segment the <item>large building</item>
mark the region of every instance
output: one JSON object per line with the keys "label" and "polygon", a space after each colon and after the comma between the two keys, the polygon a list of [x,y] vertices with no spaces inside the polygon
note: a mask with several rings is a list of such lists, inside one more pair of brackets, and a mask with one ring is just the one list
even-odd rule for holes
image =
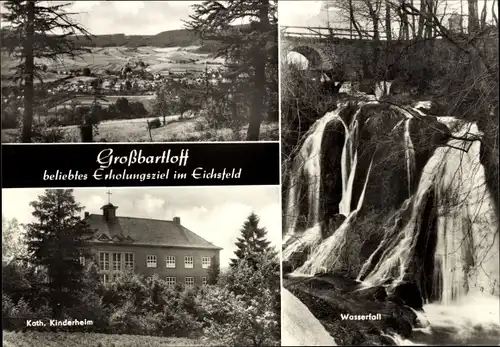
{"label": "large building", "polygon": [[95,254],[103,281],[108,282],[127,270],[131,270],[146,277],[152,277],[155,273],[169,284],[182,283],[189,287],[206,283],[210,266],[214,261],[219,265],[219,254],[221,249],[197,235],[182,225],[179,217],[174,217],[172,221],[118,216],[116,214],[117,206],[109,203],[101,207],[103,214],[90,214],[85,211],[85,220],[95,232],[92,241],[92,250]]}

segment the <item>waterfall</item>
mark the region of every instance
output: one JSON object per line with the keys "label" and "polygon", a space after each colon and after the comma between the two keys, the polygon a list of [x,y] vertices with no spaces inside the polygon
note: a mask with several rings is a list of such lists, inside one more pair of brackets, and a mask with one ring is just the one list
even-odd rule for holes
{"label": "waterfall", "polygon": [[[324,117],[316,121],[306,135],[303,143],[293,162],[287,202],[286,233],[284,240],[283,259],[288,260],[296,253],[315,246],[321,242],[321,232],[322,226],[320,222],[321,180],[322,171],[321,166],[321,146],[326,126],[331,122],[340,122],[344,128],[345,136],[341,158],[342,196],[339,206],[339,212],[348,217],[351,213],[352,195],[358,159],[357,151],[360,107],[354,115],[352,121],[348,123],[340,117],[340,113],[348,106],[343,102],[335,111],[327,113]],[[303,197],[301,192],[307,189],[307,214],[308,228],[304,231],[297,230],[297,223],[300,212],[301,201]],[[372,104],[377,102],[361,102],[360,105]],[[365,180],[368,181],[368,175]]]}
{"label": "waterfall", "polygon": [[415,151],[410,134],[410,124],[411,118],[407,118],[405,121],[404,142],[405,142],[405,156],[407,176],[408,192],[411,196],[412,188],[412,180],[415,170]]}
{"label": "waterfall", "polygon": [[315,122],[311,128],[307,133],[304,141],[293,161],[287,203],[286,234],[290,232],[295,232],[298,217],[300,212],[299,207],[299,201],[303,198],[299,195],[303,189],[307,189],[308,212],[307,216],[309,224],[314,225],[319,221],[319,203],[321,170],[320,161],[320,156],[321,144],[324,131],[329,122],[335,119],[340,119],[339,114],[343,107],[341,106],[334,111],[328,113],[323,117]]}
{"label": "waterfall", "polygon": [[374,92],[376,99],[380,99],[382,96],[391,94],[390,93],[390,89],[393,82],[394,81],[380,81],[382,82],[377,82],[375,85],[375,90]]}
{"label": "waterfall", "polygon": [[[347,106],[343,104],[333,111],[328,113],[323,117],[315,122],[305,135],[305,139],[298,152],[293,160],[292,171],[289,184],[289,190],[287,202],[287,214],[285,220],[285,228],[286,232],[284,242],[283,259],[288,260],[292,255],[316,244],[321,241],[321,226],[319,222],[320,208],[319,210],[320,196],[321,168],[320,159],[321,145],[325,128],[331,121],[335,120],[340,121],[339,113]],[[300,212],[301,202],[303,198],[302,193],[306,189],[306,193],[308,206],[307,214],[308,228],[304,231],[297,230],[297,223]]]}
{"label": "waterfall", "polygon": [[[448,117],[431,117],[426,115],[424,109],[394,107],[376,101],[360,103],[351,121],[343,120],[340,116],[343,106],[321,118],[311,128],[293,164],[292,181],[287,203],[292,216],[287,220],[287,238],[283,251],[283,259],[288,259],[296,252],[309,246],[308,252],[292,274],[310,276],[322,272],[338,272],[346,262],[353,259],[359,261],[354,270],[361,287],[384,286],[390,294],[401,284],[412,281],[418,286],[425,301],[423,311],[417,314],[421,326],[414,329],[415,338],[404,339],[397,335],[385,332],[385,336],[400,345],[421,344],[433,344],[443,336],[472,341],[471,336],[493,331],[500,335],[499,284],[499,222],[495,212],[494,197],[486,185],[485,169],[480,162],[481,135],[476,124]],[[380,161],[387,152],[361,154],[360,143],[369,148],[363,141],[373,135],[376,140],[379,134],[390,134],[398,142],[394,149],[403,151],[395,160],[401,162],[400,171],[404,179],[393,181],[395,194],[402,188],[405,194],[398,195],[397,203],[384,214],[374,214],[378,221],[373,232],[381,232],[360,261],[360,254],[348,254],[352,249],[360,253],[362,248],[349,245],[354,237],[360,237],[357,229],[364,220],[367,210],[377,198],[378,189],[376,179]],[[328,237],[322,232],[323,223],[330,218],[319,203],[330,191],[323,192],[320,178],[328,173],[321,169],[322,140],[326,127],[331,122],[340,122],[345,131],[339,160],[331,160],[339,171],[333,176],[343,188],[337,192],[338,211],[347,217]],[[387,129],[381,121],[372,123],[380,109],[383,113],[392,108],[394,116],[387,117]],[[297,229],[297,216],[302,213],[309,221],[307,228]],[[299,207],[300,190],[307,192],[302,212]],[[447,140],[439,126],[446,126],[453,136]],[[364,114],[360,111],[369,104],[378,104]],[[482,313],[472,311],[475,303],[481,307]],[[362,235],[356,242],[366,242]],[[417,105],[429,108],[429,104]]]}
{"label": "waterfall", "polygon": [[363,190],[355,210],[350,213],[347,218],[335,232],[325,240],[316,248],[313,251],[305,263],[293,272],[297,275],[312,275],[333,268],[337,264],[344,251],[343,247],[346,239],[349,237],[348,232],[352,222],[356,217],[357,213],[361,209],[367,184],[370,177],[370,173],[373,162],[372,158],[366,177]]}
{"label": "waterfall", "polygon": [[[416,241],[420,232],[426,233],[421,226],[424,202],[430,189],[434,189],[436,193],[437,223],[437,245],[435,255],[435,277],[441,280],[435,283],[441,283],[440,293],[442,302],[447,305],[472,291],[488,292],[498,295],[498,222],[495,217],[492,197],[485,185],[484,167],[479,163],[480,142],[454,139],[448,142],[451,147],[442,147],[437,149],[424,168],[416,194],[408,201],[412,208],[409,220],[398,235],[396,242],[382,242],[377,251],[385,248],[380,259],[371,271],[367,271],[375,253],[369,258],[361,270],[359,278],[364,277],[364,282],[371,285],[380,285],[392,279],[392,289],[403,281],[413,254]],[[454,136],[461,137],[479,135],[476,124],[467,124]]]}

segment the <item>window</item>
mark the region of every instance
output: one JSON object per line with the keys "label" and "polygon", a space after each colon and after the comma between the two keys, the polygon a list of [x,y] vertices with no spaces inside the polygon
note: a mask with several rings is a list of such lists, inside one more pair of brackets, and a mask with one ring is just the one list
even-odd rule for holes
{"label": "window", "polygon": [[123,270],[122,257],[122,253],[112,253],[113,265],[113,271],[121,271]]}
{"label": "window", "polygon": [[102,274],[102,279],[104,284],[109,283],[110,281],[110,276],[107,274]]}
{"label": "window", "polygon": [[209,257],[202,257],[202,268],[207,269],[210,267],[211,263],[211,258]]}
{"label": "window", "polygon": [[109,253],[104,252],[100,252],[99,255],[99,266],[100,270],[107,271],[109,271]]}
{"label": "window", "polygon": [[125,253],[125,269],[130,270],[134,270],[134,254],[132,253]]}
{"label": "window", "polygon": [[194,277],[185,277],[185,284],[187,288],[191,288],[194,287]]}
{"label": "window", "polygon": [[147,267],[150,268],[156,268],[157,266],[157,259],[156,255],[147,255]]}
{"label": "window", "polygon": [[82,266],[85,266],[85,257],[81,256],[80,258],[79,256],[79,261]]}
{"label": "window", "polygon": [[176,282],[176,277],[166,277],[166,282],[167,286],[171,287],[175,286]]}
{"label": "window", "polygon": [[206,277],[202,277],[202,285],[207,285],[208,281],[208,278]]}
{"label": "window", "polygon": [[184,260],[185,268],[192,268],[190,269],[194,268],[194,264],[193,257],[191,256],[188,256],[184,257]]}
{"label": "window", "polygon": [[166,256],[165,259],[166,264],[166,268],[174,268],[176,267],[175,260],[175,256]]}

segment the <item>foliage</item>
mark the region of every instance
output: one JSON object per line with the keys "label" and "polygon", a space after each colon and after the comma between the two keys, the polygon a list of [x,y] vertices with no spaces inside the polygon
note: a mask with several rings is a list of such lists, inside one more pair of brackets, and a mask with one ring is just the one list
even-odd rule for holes
{"label": "foliage", "polygon": [[244,223],[240,231],[242,236],[237,239],[236,246],[239,248],[234,252],[237,257],[236,259],[231,259],[230,267],[237,267],[239,262],[244,259],[251,263],[257,260],[250,260],[260,256],[268,250],[270,242],[266,240],[267,230],[259,227],[259,218],[256,214],[252,212]]}
{"label": "foliage", "polygon": [[[235,76],[237,81],[241,83],[249,83],[251,89],[248,94],[250,101],[250,108],[249,125],[247,133],[247,140],[258,140],[261,123],[266,113],[272,118],[277,108],[275,101],[277,97],[277,64],[278,60],[277,47],[277,1],[262,0],[258,2],[245,0],[234,1],[223,5],[221,2],[210,0],[193,6],[193,12],[187,25],[188,29],[193,30],[204,40],[217,41],[220,45],[217,55],[225,58],[227,63],[231,68],[230,74]],[[233,23],[240,20],[245,20],[251,23],[244,26],[234,26]],[[239,77],[247,74],[248,79]]]}
{"label": "foliage", "polygon": [[87,50],[78,47],[67,37],[71,34],[82,33],[86,38],[90,38],[89,33],[73,21],[70,14],[65,11],[68,4],[48,4],[44,1],[33,0],[23,1],[6,1],[3,5],[5,9],[2,13],[2,22],[6,24],[7,30],[3,30],[2,47],[6,49],[9,55],[21,63],[15,67],[16,72],[13,79],[21,82],[21,87],[24,94],[24,104],[22,134],[22,142],[31,142],[32,135],[33,113],[35,103],[34,80],[36,78],[43,82],[43,66],[34,62],[46,59],[56,61],[65,56],[75,57]]}
{"label": "foliage", "polygon": [[205,331],[206,335],[229,346],[240,345],[263,346],[280,345],[280,285],[278,257],[272,251],[262,254],[257,264],[252,258],[242,260],[236,268],[231,269],[228,275],[228,284],[224,286],[208,286],[197,298],[203,310],[202,314],[205,324]]}
{"label": "foliage", "polygon": [[36,221],[26,225],[27,243],[30,263],[45,270],[48,280],[46,284],[50,304],[53,310],[54,317],[60,317],[62,307],[66,306],[76,299],[82,286],[82,275],[83,268],[79,261],[79,256],[87,256],[87,241],[91,231],[86,223],[82,221],[79,214],[83,208],[75,200],[72,189],[46,189],[44,195],[39,196],[37,200],[30,203],[34,210],[32,214]]}
{"label": "foliage", "polygon": [[26,254],[26,249],[23,239],[24,235],[21,230],[20,226],[18,222],[15,218],[9,220],[2,216],[2,261],[23,258]]}
{"label": "foliage", "polygon": [[218,260],[216,257],[212,257],[210,265],[208,272],[207,284],[210,285],[214,285],[218,283],[220,274],[220,265]]}
{"label": "foliage", "polygon": [[148,122],[148,128],[150,129],[154,129],[159,128],[163,125],[162,124],[159,118],[156,118]]}

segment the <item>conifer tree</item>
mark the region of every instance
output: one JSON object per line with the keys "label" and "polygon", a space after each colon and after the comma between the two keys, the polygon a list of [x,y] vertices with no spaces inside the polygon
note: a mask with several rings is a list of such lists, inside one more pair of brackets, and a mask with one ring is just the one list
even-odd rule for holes
{"label": "conifer tree", "polygon": [[252,212],[244,223],[241,232],[241,237],[237,238],[236,246],[239,248],[234,252],[237,257],[236,259],[231,259],[230,266],[234,268],[237,266],[240,260],[246,259],[252,264],[252,257],[259,256],[268,251],[270,242],[266,240],[267,230],[259,227],[259,218],[256,214]]}
{"label": "conifer tree", "polygon": [[219,263],[216,258],[217,257],[212,257],[209,270],[208,271],[208,275],[207,282],[209,285],[213,285],[217,284],[219,279],[220,273],[220,268]]}
{"label": "conifer tree", "polygon": [[39,60],[50,60],[54,62],[59,62],[66,56],[73,58],[89,50],[79,47],[73,35],[80,34],[86,39],[90,39],[90,33],[71,19],[74,14],[65,11],[69,4],[50,4],[50,2],[38,0],[10,0],[3,3],[5,10],[1,15],[2,23],[2,48],[5,48],[9,55],[20,63],[15,68],[16,72],[12,79],[21,82],[24,100],[22,136],[22,142],[31,142],[35,96],[34,80],[37,79],[43,82],[44,74],[44,66],[35,62]]}
{"label": "conifer tree", "polygon": [[92,233],[88,225],[83,221],[79,215],[83,207],[75,201],[72,189],[47,189],[43,195],[39,196],[37,201],[33,201],[29,204],[35,209],[32,214],[36,221],[26,225],[26,231],[29,261],[36,266],[44,271],[46,275],[46,293],[54,318],[60,318],[63,312],[63,307],[67,307],[75,303],[83,286],[83,274],[84,268],[78,259],[82,256],[89,256],[88,240]]}
{"label": "conifer tree", "polygon": [[[219,49],[216,56],[224,57],[235,75],[248,74],[251,80],[242,82],[251,86],[251,90],[249,94],[250,104],[250,117],[246,140],[255,141],[259,139],[261,122],[264,118],[266,102],[274,106],[274,102],[269,102],[270,93],[277,101],[277,93],[273,93],[268,89],[277,90],[278,61],[277,46],[278,39],[277,0],[240,0],[225,2],[214,0],[208,0],[193,6],[193,12],[187,24],[187,28],[196,32],[204,40],[217,42]],[[233,25],[243,20],[251,23],[245,26],[237,26]],[[275,88],[269,88],[267,81],[273,81]]]}

